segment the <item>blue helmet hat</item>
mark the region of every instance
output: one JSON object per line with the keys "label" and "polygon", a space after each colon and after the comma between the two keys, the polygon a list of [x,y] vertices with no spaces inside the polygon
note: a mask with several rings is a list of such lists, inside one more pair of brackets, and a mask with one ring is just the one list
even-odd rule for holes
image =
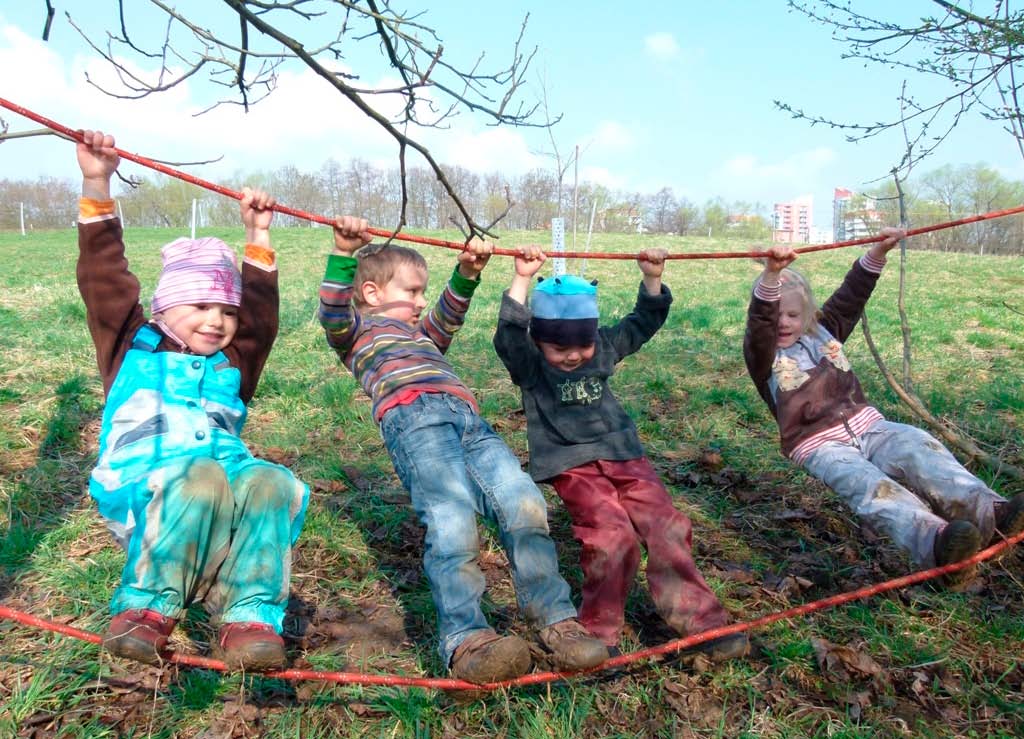
{"label": "blue helmet hat", "polygon": [[541,277],[534,291],[531,303],[532,315],[530,326],[531,336],[536,340],[567,346],[584,346],[596,342],[598,324],[597,281],[591,282],[574,275],[562,275],[545,280]]}

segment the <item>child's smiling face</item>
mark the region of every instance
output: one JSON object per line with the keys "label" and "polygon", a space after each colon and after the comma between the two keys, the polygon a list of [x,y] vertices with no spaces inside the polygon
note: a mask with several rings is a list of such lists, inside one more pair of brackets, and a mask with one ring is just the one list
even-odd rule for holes
{"label": "child's smiling face", "polygon": [[574,370],[590,361],[593,357],[595,352],[595,344],[581,345],[564,345],[538,340],[537,344],[545,360],[551,365],[560,370],[568,372]]}
{"label": "child's smiling face", "polygon": [[238,328],[238,306],[221,303],[206,303],[204,304],[183,304],[170,307],[153,316],[165,324],[170,331],[196,355],[209,356],[226,347],[232,340]]}
{"label": "child's smiling face", "polygon": [[804,331],[804,302],[799,291],[793,290],[785,290],[781,295],[777,328],[777,347],[783,349],[792,346],[802,335]]}

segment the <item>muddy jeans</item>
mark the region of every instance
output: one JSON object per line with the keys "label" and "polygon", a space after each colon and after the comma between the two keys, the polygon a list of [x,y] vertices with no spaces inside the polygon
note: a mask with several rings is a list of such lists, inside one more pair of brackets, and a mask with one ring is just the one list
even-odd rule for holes
{"label": "muddy jeans", "polygon": [[960,519],[970,521],[980,530],[983,543],[988,542],[994,531],[993,504],[1005,500],[964,468],[942,444],[925,431],[912,426],[889,421],[879,421],[866,432],[849,443],[830,442],[815,450],[804,463],[806,470],[834,490],[864,521],[887,535],[907,552],[917,568],[935,567],[934,550],[935,535],[951,520]]}
{"label": "muddy jeans", "polygon": [[477,515],[496,523],[500,540],[507,554],[520,609],[528,620],[541,627],[576,616],[568,585],[559,574],[555,546],[549,535],[545,498],[505,443],[466,401],[444,393],[420,394],[413,402],[387,410],[381,422],[381,432],[398,477],[409,492],[414,509],[426,529],[423,563],[438,616],[439,653],[446,667],[458,645],[473,632],[490,628],[480,606],[486,580],[478,565],[479,546]]}
{"label": "muddy jeans", "polygon": [[688,518],[674,507],[668,492],[647,459],[642,457],[626,461],[599,460],[565,471],[550,481],[571,515],[574,536],[581,543],[581,565],[584,575],[580,621],[596,636],[609,645],[617,645],[624,620],[625,602],[640,564],[640,543],[646,547],[648,555],[646,572],[652,599],[660,616],[682,636],[725,625],[728,615],[697,569],[691,554],[691,524]]}
{"label": "muddy jeans", "polygon": [[181,618],[189,605],[200,600],[219,622],[257,622],[271,625],[280,632],[289,595],[291,547],[301,527],[309,490],[284,467],[253,458],[223,465],[211,458],[184,458],[154,471],[132,490],[131,511],[135,524],[127,543],[127,559],[120,584],[112,598],[111,611],[114,615],[128,609],[150,609],[173,618]]}

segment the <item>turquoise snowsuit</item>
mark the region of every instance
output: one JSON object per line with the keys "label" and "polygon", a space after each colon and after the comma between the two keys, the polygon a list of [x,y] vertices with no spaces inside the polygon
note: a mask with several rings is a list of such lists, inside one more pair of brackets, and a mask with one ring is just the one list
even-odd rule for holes
{"label": "turquoise snowsuit", "polygon": [[140,328],[110,390],[103,416],[99,461],[90,478],[90,491],[114,536],[126,547],[128,556],[121,583],[112,600],[112,613],[144,607],[178,619],[192,600],[203,600],[222,622],[249,621],[269,623],[280,631],[288,595],[291,557],[281,557],[299,536],[308,499],[308,488],[283,467],[254,458],[238,435],[246,419],[246,408],[239,396],[240,374],[220,351],[210,357],[155,351],[163,336],[147,324]]}

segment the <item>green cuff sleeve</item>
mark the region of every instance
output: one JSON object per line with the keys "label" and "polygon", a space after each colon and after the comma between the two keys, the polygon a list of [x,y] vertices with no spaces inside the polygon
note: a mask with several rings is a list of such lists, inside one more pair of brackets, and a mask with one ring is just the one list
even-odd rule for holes
{"label": "green cuff sleeve", "polygon": [[453,272],[450,282],[453,292],[457,295],[464,298],[471,298],[475,290],[480,283],[480,278],[472,279],[467,278],[461,275],[456,267]]}
{"label": "green cuff sleeve", "polygon": [[358,262],[354,257],[335,254],[329,254],[324,281],[329,281],[344,284],[352,284]]}

